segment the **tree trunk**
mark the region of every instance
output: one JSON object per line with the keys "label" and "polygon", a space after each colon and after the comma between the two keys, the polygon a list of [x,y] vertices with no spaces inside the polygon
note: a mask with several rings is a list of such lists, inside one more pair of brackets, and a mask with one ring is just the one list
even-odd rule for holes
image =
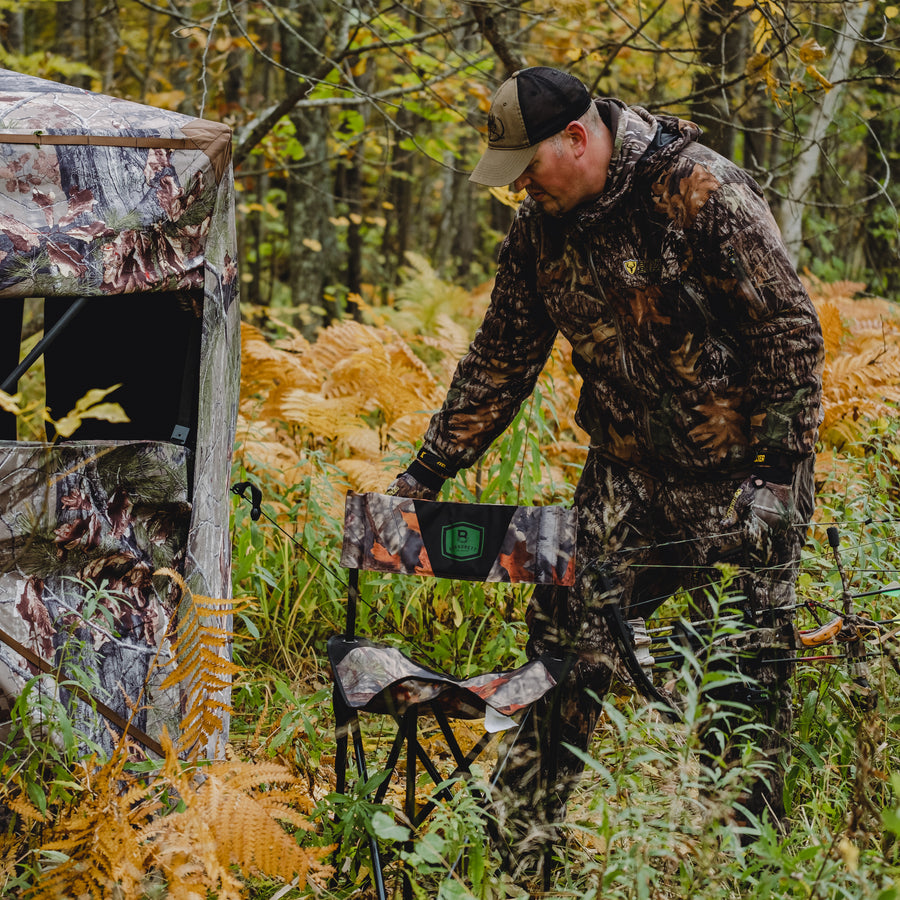
{"label": "tree trunk", "polygon": [[23,55],[30,51],[26,46],[25,37],[26,33],[25,22],[25,13],[23,9],[6,10],[2,14],[2,32],[3,42],[10,53]]}
{"label": "tree trunk", "polygon": [[733,0],[721,0],[700,7],[698,45],[700,61],[693,83],[694,100],[691,110],[691,117],[703,130],[703,143],[730,159],[734,156],[736,130],[732,92],[738,89],[725,87],[727,83],[745,67],[746,43],[740,21],[732,21],[734,9]]}
{"label": "tree trunk", "polygon": [[[90,62],[85,19],[86,13],[84,0],[69,0],[69,3],[59,3],[57,7],[56,28],[56,51],[68,59]],[[89,78],[85,76],[73,76],[68,83],[83,88],[90,88]]]}
{"label": "tree trunk", "polygon": [[804,203],[816,176],[822,151],[821,145],[841,97],[843,80],[847,77],[853,52],[862,33],[872,0],[862,0],[862,2],[847,2],[842,5],[847,14],[844,27],[838,35],[831,54],[832,62],[826,79],[835,86],[826,92],[822,103],[814,112],[804,139],[805,147],[796,160],[793,175],[781,213],[781,230],[792,261],[797,265],[802,247],[802,224]]}
{"label": "tree trunk", "polygon": [[896,88],[892,78],[897,64],[894,55],[879,42],[883,26],[881,18],[875,15],[870,25],[868,37],[867,70],[883,78],[877,98],[872,97],[874,117],[867,119],[867,130],[864,142],[866,181],[873,189],[864,210],[860,238],[865,264],[877,277],[868,286],[870,290],[886,296],[896,296],[900,290],[900,237],[898,233],[898,215],[894,204],[885,204],[883,194],[896,184],[900,175],[896,151],[900,143],[900,129],[895,116],[890,113],[898,107]]}
{"label": "tree trunk", "polygon": [[[393,227],[385,227],[382,244],[382,254],[384,261],[386,286],[394,285],[399,268],[404,265],[410,237],[412,216],[412,199],[413,153],[401,147],[401,134],[397,133],[394,137],[391,147],[391,156],[388,168],[391,174],[388,189],[388,198],[393,210]],[[414,118],[408,110],[401,108],[397,113],[395,119],[403,134],[412,130]]]}
{"label": "tree trunk", "polygon": [[[474,248],[475,214],[473,210],[473,188],[468,179],[468,173],[457,170],[457,154],[447,150],[444,155],[445,177],[442,193],[442,207],[433,252],[433,267],[446,280],[466,279]],[[466,139],[460,142],[460,156],[465,156]]]}
{"label": "tree trunk", "polygon": [[[289,248],[287,285],[291,306],[304,308],[302,325],[310,335],[333,311],[333,302],[325,298],[326,286],[333,280],[337,253],[333,227],[329,221],[334,215],[328,136],[330,132],[328,110],[324,108],[294,109],[290,115],[296,138],[304,148],[304,157],[289,168],[285,203]],[[288,19],[303,23],[303,42],[288,28],[282,28],[282,61],[285,66],[286,91],[293,88],[300,73],[316,71],[322,60],[316,48],[324,48],[328,37],[326,17],[314,0],[292,0]]]}

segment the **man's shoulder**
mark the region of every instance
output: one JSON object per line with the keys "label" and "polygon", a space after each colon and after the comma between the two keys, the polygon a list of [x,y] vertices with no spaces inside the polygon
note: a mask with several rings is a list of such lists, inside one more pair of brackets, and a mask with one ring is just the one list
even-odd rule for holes
{"label": "man's shoulder", "polygon": [[707,145],[695,141],[682,146],[673,154],[664,170],[663,177],[690,177],[693,173],[695,177],[701,172],[707,175],[703,180],[713,179],[720,184],[745,184],[758,192],[759,188],[755,180],[745,169]]}
{"label": "man's shoulder", "polygon": [[702,221],[719,221],[724,217],[732,217],[749,195],[763,196],[760,188],[748,173],[736,164],[707,146],[693,142],[670,154],[664,164],[660,161],[655,167],[648,181],[651,202],[656,211],[682,229],[690,229]]}

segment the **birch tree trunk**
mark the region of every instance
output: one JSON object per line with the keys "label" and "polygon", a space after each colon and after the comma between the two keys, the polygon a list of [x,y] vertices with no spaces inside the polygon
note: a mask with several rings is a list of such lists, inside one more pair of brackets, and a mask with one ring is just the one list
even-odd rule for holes
{"label": "birch tree trunk", "polygon": [[821,143],[831,122],[842,93],[842,82],[847,78],[853,52],[861,36],[871,4],[871,0],[843,3],[846,13],[845,26],[838,36],[832,52],[832,63],[826,78],[834,85],[826,94],[821,106],[814,112],[804,142],[806,146],[797,158],[787,196],[781,211],[781,230],[792,261],[796,266],[802,245],[802,224],[804,201],[810,190],[817,172],[822,151]]}

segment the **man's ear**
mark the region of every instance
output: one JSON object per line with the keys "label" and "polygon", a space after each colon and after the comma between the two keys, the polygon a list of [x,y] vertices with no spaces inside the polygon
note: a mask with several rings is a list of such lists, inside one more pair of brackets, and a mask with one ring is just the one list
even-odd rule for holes
{"label": "man's ear", "polygon": [[567,138],[571,143],[575,157],[579,158],[586,152],[588,143],[588,132],[582,123],[576,120],[569,123],[564,132]]}

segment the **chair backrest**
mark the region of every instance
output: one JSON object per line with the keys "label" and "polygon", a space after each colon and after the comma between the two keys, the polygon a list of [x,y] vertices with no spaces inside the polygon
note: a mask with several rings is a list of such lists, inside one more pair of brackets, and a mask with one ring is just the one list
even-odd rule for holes
{"label": "chair backrest", "polygon": [[575,510],[558,506],[535,507],[417,500],[375,493],[358,494],[351,492],[347,494],[341,563],[345,568],[489,582],[516,582],[573,585],[577,526]]}

